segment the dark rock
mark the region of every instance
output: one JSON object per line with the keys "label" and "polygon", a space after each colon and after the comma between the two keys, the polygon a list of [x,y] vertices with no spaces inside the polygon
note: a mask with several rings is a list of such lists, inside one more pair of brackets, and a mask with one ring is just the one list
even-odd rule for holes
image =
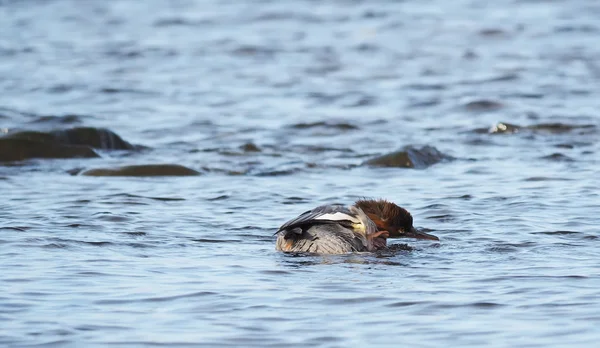
{"label": "dark rock", "polygon": [[5,162],[20,161],[28,159],[37,158],[93,158],[99,156],[93,149],[87,146],[66,145],[50,141],[43,141],[25,138],[20,138],[4,137],[0,139],[0,162]]}
{"label": "dark rock", "polygon": [[86,157],[100,157],[92,148],[106,150],[129,150],[142,148],[139,146],[135,146],[123,140],[120,136],[109,130],[100,128],[82,127],[77,127],[64,130],[59,130],[47,132],[33,131],[21,131],[7,134],[6,136],[0,138],[0,161],[18,161],[33,158],[63,158]]}
{"label": "dark rock", "polygon": [[78,127],[69,129],[49,132],[54,136],[56,141],[67,144],[76,145],[86,145],[97,149],[110,150],[132,150],[136,148],[135,146],[127,142],[115,133],[107,129],[102,128],[82,127]]}
{"label": "dark rock", "polygon": [[247,143],[239,147],[240,149],[241,150],[245,152],[260,152],[261,150],[258,146],[253,143]]}
{"label": "dark rock", "polygon": [[10,133],[1,138],[4,139],[17,139],[34,141],[45,142],[55,142],[55,137],[49,133],[36,131],[18,131],[20,132]]}
{"label": "dark rock", "polygon": [[68,174],[73,175],[73,176],[78,174],[85,169],[81,167],[76,167],[78,168],[74,168],[66,171]]}
{"label": "dark rock", "polygon": [[595,130],[596,126],[592,124],[574,125],[559,123],[543,123],[529,126],[527,127],[530,129],[536,131],[543,131],[556,134],[571,132],[571,131],[578,130],[581,132],[590,132]]}
{"label": "dark rock", "polygon": [[507,123],[503,123],[501,122],[491,127],[488,132],[491,134],[510,134],[518,132],[520,130],[520,126],[515,125]]}
{"label": "dark rock", "polygon": [[22,131],[8,134],[3,138],[22,139],[45,142],[52,142],[65,145],[78,145],[87,146],[98,149],[109,150],[130,150],[139,148],[125,141],[115,133],[107,129],[87,127],[76,127],[64,130],[57,130],[48,132],[30,131]]}
{"label": "dark rock", "polygon": [[429,146],[425,146],[419,149],[411,146],[407,146],[402,150],[381,156],[368,160],[363,163],[365,165],[377,167],[390,167],[413,168],[421,169],[446,160],[451,160],[454,158],[442,153],[434,147]]}
{"label": "dark rock", "polygon": [[111,168],[100,168],[87,170],[81,173],[81,175],[88,176],[127,176],[140,177],[163,176],[190,176],[201,175],[201,173],[197,171],[180,165],[170,164],[157,164],[155,165],[135,165]]}
{"label": "dark rock", "polygon": [[504,107],[502,103],[495,101],[491,100],[487,100],[478,100],[469,102],[464,105],[465,109],[472,112],[484,112],[495,111]]}
{"label": "dark rock", "polygon": [[576,125],[572,125],[560,123],[543,123],[526,126],[522,126],[501,122],[500,122],[488,130],[482,129],[476,129],[475,132],[478,133],[505,134],[511,134],[524,131],[539,133],[548,133],[559,134],[577,131],[581,134],[586,134],[595,132],[597,129],[595,125],[590,124]]}

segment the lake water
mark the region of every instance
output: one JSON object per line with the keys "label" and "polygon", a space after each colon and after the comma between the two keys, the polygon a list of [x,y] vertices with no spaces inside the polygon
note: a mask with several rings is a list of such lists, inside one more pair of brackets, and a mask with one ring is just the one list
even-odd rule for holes
{"label": "lake water", "polygon": [[[382,346],[592,347],[600,340],[600,196],[600,45],[600,3],[585,0],[413,1],[274,1],[125,1],[0,1],[0,131],[8,134],[20,130],[45,131],[75,127],[106,127],[132,143],[149,147],[142,151],[98,151],[99,158],[39,159],[0,163],[0,346],[78,346],[335,347]],[[387,252],[329,256],[285,255],[274,251],[274,233],[282,223],[322,203],[350,203],[362,196],[388,198],[412,212],[416,226],[440,237],[440,241],[390,240],[391,244],[410,244]],[[431,146],[452,159],[420,168],[384,168],[362,165],[366,160],[407,147]],[[202,175],[181,177],[114,177],[71,175],[81,170],[161,163],[179,164],[198,171]]]}

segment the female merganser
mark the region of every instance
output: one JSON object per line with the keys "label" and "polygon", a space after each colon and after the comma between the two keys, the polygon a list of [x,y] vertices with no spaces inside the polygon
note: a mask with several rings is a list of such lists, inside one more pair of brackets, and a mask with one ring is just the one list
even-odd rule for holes
{"label": "female merganser", "polygon": [[309,252],[329,254],[338,254],[350,252],[374,251],[386,248],[386,240],[390,237],[408,237],[421,239],[440,240],[435,236],[418,231],[413,226],[413,219],[409,212],[393,203],[385,200],[359,200],[353,205],[348,207],[338,204],[320,206],[304,213],[282,225],[277,232],[276,250],[287,252]]}

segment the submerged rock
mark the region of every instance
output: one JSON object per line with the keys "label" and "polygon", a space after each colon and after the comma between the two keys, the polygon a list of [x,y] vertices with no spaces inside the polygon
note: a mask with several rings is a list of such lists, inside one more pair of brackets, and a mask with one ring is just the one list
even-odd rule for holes
{"label": "submerged rock", "polygon": [[129,150],[136,149],[137,147],[125,141],[117,134],[107,129],[102,128],[82,127],[77,127],[63,130],[56,130],[48,132],[30,131],[22,131],[8,134],[3,138],[20,139],[25,139],[34,141],[51,142],[66,145],[78,145],[87,146],[98,149],[109,150]]}
{"label": "submerged rock", "polygon": [[519,131],[521,127],[517,125],[507,123],[503,123],[501,122],[491,127],[488,131],[488,133],[493,134],[510,134],[515,133]]}
{"label": "submerged rock", "polygon": [[261,150],[256,144],[252,143],[246,143],[246,144],[239,146],[239,149],[245,152],[261,152]]}
{"label": "submerged rock", "polygon": [[100,168],[87,170],[82,172],[81,175],[88,176],[125,176],[140,177],[163,176],[190,176],[201,175],[201,173],[195,170],[180,165],[170,164],[156,164],[154,165],[135,165],[110,168]]}
{"label": "submerged rock", "polygon": [[531,125],[526,128],[536,131],[542,131],[551,133],[556,134],[566,133],[574,131],[578,131],[581,133],[590,133],[596,131],[597,126],[592,124],[575,124],[553,123],[540,123],[542,124]]}
{"label": "submerged rock", "polygon": [[56,141],[63,143],[74,145],[86,145],[97,149],[110,150],[132,150],[138,148],[124,140],[117,134],[107,129],[102,128],[82,127],[73,128],[64,130],[52,131],[50,134],[54,136]]}
{"label": "submerged rock", "polygon": [[595,132],[596,130],[596,126],[591,124],[576,125],[560,123],[543,123],[526,126],[521,126],[503,122],[499,122],[486,131],[483,129],[476,129],[475,132],[479,133],[502,134],[511,134],[523,131],[546,133],[559,134],[577,131],[581,134]]}
{"label": "submerged rock", "polygon": [[489,112],[499,110],[505,106],[500,102],[493,100],[481,99],[483,100],[475,100],[467,103],[462,106],[468,111],[475,112]]}
{"label": "submerged rock", "polygon": [[420,149],[410,146],[408,146],[401,150],[381,156],[373,158],[364,162],[363,165],[378,167],[389,167],[412,168],[422,169],[445,160],[452,160],[453,157],[442,153],[434,147],[428,146],[421,147]]}
{"label": "submerged rock", "polygon": [[93,158],[99,156],[93,149],[87,146],[66,145],[50,141],[44,141],[4,137],[0,139],[0,162],[8,162],[19,161],[36,158],[48,159],[53,158],[57,159],[74,158]]}
{"label": "submerged rock", "polygon": [[21,131],[8,134],[0,138],[0,161],[18,161],[35,158],[73,158],[82,157],[87,158],[100,156],[92,149],[113,150],[131,150],[141,148],[127,142],[115,133],[107,129],[86,127],[78,127],[62,130],[57,130],[48,132],[32,131]]}

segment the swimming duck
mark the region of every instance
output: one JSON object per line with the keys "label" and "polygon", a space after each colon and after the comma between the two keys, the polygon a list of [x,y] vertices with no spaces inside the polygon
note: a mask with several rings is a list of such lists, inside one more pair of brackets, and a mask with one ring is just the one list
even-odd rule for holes
{"label": "swimming duck", "polygon": [[328,254],[338,254],[350,252],[374,251],[386,248],[387,237],[405,237],[434,240],[440,240],[437,237],[417,230],[413,227],[413,219],[409,212],[393,203],[383,199],[375,200],[365,200],[357,200],[354,205],[347,207],[340,204],[322,205],[304,213],[282,225],[277,232],[276,250],[286,252],[310,252]]}

